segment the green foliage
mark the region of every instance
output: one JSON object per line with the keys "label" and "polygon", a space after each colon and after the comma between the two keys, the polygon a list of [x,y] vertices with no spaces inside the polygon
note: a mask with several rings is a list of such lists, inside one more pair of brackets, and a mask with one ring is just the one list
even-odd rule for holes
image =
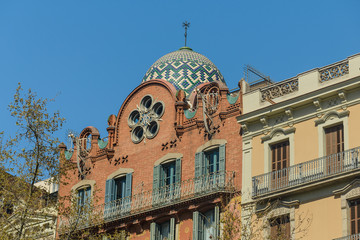
{"label": "green foliage", "polygon": [[[60,116],[59,112],[49,113],[47,108],[49,103],[53,101],[48,99],[39,97],[30,89],[24,93],[19,82],[13,101],[8,107],[11,115],[15,119],[16,135],[0,142],[0,196],[2,203],[0,210],[0,228],[11,234],[12,239],[32,239],[41,234],[40,229],[33,230],[27,226],[39,220],[36,216],[43,215],[50,216],[54,216],[45,205],[49,203],[46,198],[46,192],[36,187],[35,183],[46,178],[51,178],[55,181],[57,181],[59,173],[61,173],[58,158],[58,148],[59,140],[53,136],[63,125],[64,119]],[[6,240],[6,233],[0,232]],[[15,174],[16,176],[9,175],[8,172]]]}

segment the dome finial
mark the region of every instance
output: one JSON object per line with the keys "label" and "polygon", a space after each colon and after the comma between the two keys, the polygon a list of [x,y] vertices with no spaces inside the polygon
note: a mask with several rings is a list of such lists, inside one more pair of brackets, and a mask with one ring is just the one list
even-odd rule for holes
{"label": "dome finial", "polygon": [[185,39],[185,46],[186,48],[187,36],[187,30],[190,26],[190,22],[185,21],[185,23],[184,21],[182,25],[185,29],[185,35],[184,33]]}

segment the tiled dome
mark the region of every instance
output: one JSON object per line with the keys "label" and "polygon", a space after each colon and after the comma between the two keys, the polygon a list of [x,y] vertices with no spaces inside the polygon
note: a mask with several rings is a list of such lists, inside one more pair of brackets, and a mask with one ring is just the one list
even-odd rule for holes
{"label": "tiled dome", "polygon": [[159,59],[149,68],[142,81],[144,82],[153,79],[162,79],[167,81],[174,85],[177,90],[182,89],[189,95],[195,88],[197,86],[203,83],[218,81],[225,83],[224,79],[217,67],[207,58],[188,47],[183,47],[178,50],[165,55]]}

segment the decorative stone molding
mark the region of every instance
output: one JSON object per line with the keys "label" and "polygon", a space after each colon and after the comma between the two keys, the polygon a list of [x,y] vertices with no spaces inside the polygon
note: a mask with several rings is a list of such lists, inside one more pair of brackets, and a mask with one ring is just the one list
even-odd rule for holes
{"label": "decorative stone molding", "polygon": [[320,104],[320,100],[318,99],[314,99],[313,102],[314,106],[315,106],[317,111],[321,111],[322,109]]}
{"label": "decorative stone molding", "polygon": [[354,179],[354,180],[342,188],[334,191],[333,190],[333,194],[337,197],[341,197],[341,203],[342,223],[342,236],[346,236],[350,235],[350,225],[349,221],[350,217],[349,205],[348,202],[355,199],[360,198],[360,179]]}
{"label": "decorative stone molding", "polygon": [[288,118],[288,120],[292,120],[293,118],[292,109],[288,108],[290,109],[286,109],[285,112],[285,113]]}
{"label": "decorative stone molding", "polygon": [[248,124],[244,122],[245,123],[241,123],[241,127],[243,131],[244,135],[245,134],[249,133]]}
{"label": "decorative stone molding", "polygon": [[342,106],[341,106],[343,110],[346,110],[347,108],[346,102],[347,103],[346,95],[345,91],[340,91],[339,90],[338,95],[341,101]]}
{"label": "decorative stone molding", "polygon": [[291,133],[294,133],[296,129],[295,127],[290,127],[292,128],[285,129],[281,128],[277,128],[273,130],[267,135],[263,137],[261,137],[262,142],[270,140],[278,133],[282,133],[283,135],[287,135]]}
{"label": "decorative stone molding", "polygon": [[335,116],[340,119],[341,118],[348,116],[349,116],[350,111],[348,110],[340,112],[335,111],[331,111],[325,114],[321,119],[315,120],[315,124],[317,127],[317,125],[325,123],[329,117],[330,118],[331,116]]}
{"label": "decorative stone molding", "polygon": [[276,125],[282,123],[286,121],[286,115],[285,114],[281,114],[279,115],[275,118],[274,125]]}
{"label": "decorative stone molding", "polygon": [[272,99],[286,95],[293,92],[298,91],[298,79],[296,78],[291,78],[293,79],[286,80],[276,84],[274,84],[269,87],[261,89],[261,97],[262,101],[264,101]]}
{"label": "decorative stone molding", "polygon": [[342,76],[349,73],[349,63],[350,62],[346,61],[323,69],[319,69],[320,77],[319,81],[322,83]]}
{"label": "decorative stone molding", "polygon": [[291,238],[289,239],[293,239],[296,225],[295,224],[295,208],[297,208],[300,204],[299,200],[290,201],[286,201],[276,200],[275,202],[267,204],[264,208],[257,210],[256,213],[259,213],[266,212],[265,216],[264,214],[264,229],[263,236],[267,239],[269,238],[270,234],[270,220],[284,215],[289,215],[290,225],[290,230]]}
{"label": "decorative stone molding", "polygon": [[260,121],[263,126],[263,128],[267,128],[268,126],[267,117],[264,117],[260,118]]}

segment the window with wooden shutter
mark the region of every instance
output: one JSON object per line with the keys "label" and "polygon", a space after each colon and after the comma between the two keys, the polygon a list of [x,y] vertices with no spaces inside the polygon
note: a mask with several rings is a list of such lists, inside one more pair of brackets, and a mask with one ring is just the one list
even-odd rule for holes
{"label": "window with wooden shutter", "polygon": [[275,189],[279,188],[284,187],[287,185],[289,176],[288,170],[290,159],[289,146],[289,142],[287,139],[286,141],[271,145],[271,168],[273,173],[272,174],[272,188]]}
{"label": "window with wooden shutter", "polygon": [[326,147],[326,170],[328,174],[336,173],[341,171],[342,170],[343,162],[343,156],[342,152],[344,151],[344,142],[343,125],[341,124],[342,125],[338,125],[331,127],[325,129]]}
{"label": "window with wooden shutter", "polygon": [[272,219],[270,221],[270,238],[271,240],[275,240],[282,239],[282,240],[291,239],[290,228],[290,218],[288,214],[287,215],[283,215]]}
{"label": "window with wooden shutter", "polygon": [[343,124],[331,127],[325,129],[326,141],[326,155],[337,154],[335,153],[343,152],[344,150],[344,141],[343,128]]}
{"label": "window with wooden shutter", "polygon": [[360,199],[356,199],[349,202],[350,212],[350,227],[351,235],[360,233]]}

